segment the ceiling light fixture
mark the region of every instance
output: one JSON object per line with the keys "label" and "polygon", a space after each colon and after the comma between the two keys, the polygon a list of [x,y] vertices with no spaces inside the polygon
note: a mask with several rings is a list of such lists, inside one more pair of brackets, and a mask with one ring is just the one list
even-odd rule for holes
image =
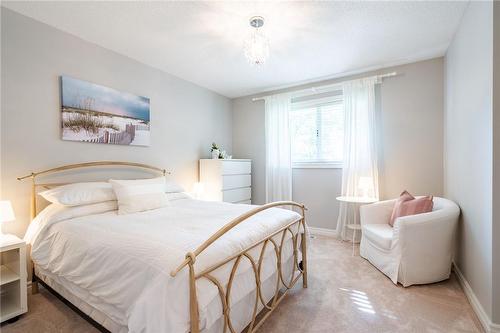
{"label": "ceiling light fixture", "polygon": [[268,38],[264,35],[260,29],[264,24],[264,18],[260,16],[255,16],[250,18],[250,26],[254,29],[249,37],[245,42],[244,48],[244,52],[246,57],[250,64],[257,66],[263,65],[266,61],[269,55],[269,42]]}

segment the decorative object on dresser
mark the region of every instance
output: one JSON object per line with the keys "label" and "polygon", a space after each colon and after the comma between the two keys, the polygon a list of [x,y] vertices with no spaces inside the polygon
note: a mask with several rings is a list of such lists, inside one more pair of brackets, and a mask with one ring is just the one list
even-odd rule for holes
{"label": "decorative object on dresser", "polygon": [[204,187],[204,191],[200,199],[215,201],[221,201],[233,203],[242,203],[251,204],[251,159],[216,159],[200,159],[199,164],[199,178]]}
{"label": "decorative object on dresser", "polygon": [[218,146],[214,141],[212,144],[211,151],[212,160],[213,159],[217,159],[221,158],[220,155],[220,150]]}
{"label": "decorative object on dresser", "polygon": [[2,234],[0,237],[0,301],[1,305],[0,314],[0,322],[11,320],[27,312],[27,280],[26,257],[26,242],[13,235]]}
{"label": "decorative object on dresser", "polygon": [[61,76],[62,111],[62,139],[65,140],[98,143],[145,146],[150,146],[150,98],[139,96],[66,76]]}
{"label": "decorative object on dresser", "polygon": [[214,142],[213,141],[211,148],[211,155],[212,159],[232,159],[232,155],[228,155],[226,151],[222,149]]}

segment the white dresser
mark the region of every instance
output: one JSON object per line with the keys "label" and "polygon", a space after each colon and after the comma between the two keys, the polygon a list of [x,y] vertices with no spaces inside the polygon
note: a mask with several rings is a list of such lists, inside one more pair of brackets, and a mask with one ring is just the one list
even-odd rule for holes
{"label": "white dresser", "polygon": [[204,190],[200,197],[205,200],[230,202],[231,203],[242,203],[251,204],[251,159],[232,159],[228,160],[218,159],[201,159],[199,162],[199,170],[200,182],[203,184]]}

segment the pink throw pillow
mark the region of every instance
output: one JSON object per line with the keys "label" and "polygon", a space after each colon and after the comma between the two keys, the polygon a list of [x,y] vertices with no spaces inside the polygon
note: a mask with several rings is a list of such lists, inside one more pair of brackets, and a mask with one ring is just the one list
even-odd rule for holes
{"label": "pink throw pillow", "polygon": [[427,196],[418,198],[414,198],[410,193],[405,190],[401,194],[394,207],[389,223],[393,228],[394,224],[394,221],[399,217],[418,214],[424,213],[431,212],[433,207],[433,196]]}

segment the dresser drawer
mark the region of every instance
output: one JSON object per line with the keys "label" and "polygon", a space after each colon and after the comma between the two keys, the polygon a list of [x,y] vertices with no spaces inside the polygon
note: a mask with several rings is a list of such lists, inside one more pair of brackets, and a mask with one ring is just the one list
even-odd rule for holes
{"label": "dresser drawer", "polygon": [[237,204],[246,204],[251,205],[251,200],[243,200],[245,201],[237,202]]}
{"label": "dresser drawer", "polygon": [[246,174],[250,174],[251,172],[251,162],[249,161],[226,161],[222,163],[222,175],[227,175]]}
{"label": "dresser drawer", "polygon": [[228,190],[222,191],[223,199],[224,202],[227,202],[234,203],[243,201],[248,200],[251,198],[251,188],[249,187],[245,187],[247,188],[243,188]]}
{"label": "dresser drawer", "polygon": [[249,175],[228,175],[222,176],[222,189],[225,190],[240,188],[245,187],[250,187],[251,185],[251,175],[247,174]]}

